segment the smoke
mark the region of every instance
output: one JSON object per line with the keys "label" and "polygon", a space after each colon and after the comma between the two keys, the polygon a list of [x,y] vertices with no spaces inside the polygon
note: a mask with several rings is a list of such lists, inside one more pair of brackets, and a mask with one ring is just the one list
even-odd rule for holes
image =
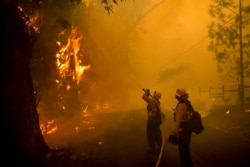
{"label": "smoke", "polygon": [[158,1],[138,0],[136,1],[127,1],[114,6],[114,12],[109,15],[102,7],[88,7],[87,12],[82,12],[82,9],[76,7],[72,22],[76,22],[81,30],[87,33],[85,37],[86,43],[91,43],[90,49],[94,50],[91,58],[92,68],[92,78],[89,79],[90,88],[84,94],[93,100],[99,98],[98,104],[106,102],[114,104],[114,110],[126,110],[130,108],[140,108],[145,106],[145,103],[141,100],[142,88],[150,88],[152,91],[157,90],[162,92],[162,106],[168,109],[173,107],[175,103],[173,96],[177,87],[185,87],[190,93],[190,99],[199,100],[199,87],[206,87],[218,79],[218,75],[216,72],[216,63],[213,59],[213,54],[208,52],[207,48],[209,41],[207,34],[207,27],[210,23],[208,12],[209,1],[199,1],[195,0],[189,1]]}
{"label": "smoke", "polygon": [[[96,4],[89,2],[87,8],[80,6],[75,6],[73,11],[63,11],[68,17],[70,22],[78,27],[79,32],[83,34],[82,43],[83,49],[91,68],[84,73],[83,77],[78,86],[79,92],[79,96],[82,108],[90,111],[94,114],[101,112],[108,112],[127,111],[137,109],[145,108],[146,104],[141,97],[143,93],[142,88],[149,88],[152,92],[156,90],[162,92],[161,107],[167,111],[172,111],[176,104],[175,95],[175,90],[180,87],[185,88],[190,95],[190,99],[195,107],[201,114],[206,115],[212,102],[208,100],[208,93],[202,94],[198,91],[200,87],[205,89],[210,85],[218,81],[218,77],[216,63],[213,59],[213,54],[209,52],[207,48],[209,41],[207,32],[207,28],[210,23],[210,19],[208,13],[209,1],[192,0],[188,1],[183,0],[175,1],[136,0],[123,2],[114,7],[114,13],[108,14],[100,4]],[[63,131],[70,136],[75,127],[76,122],[80,120],[78,115],[67,121],[66,127],[74,127]],[[72,98],[72,104],[76,100]]]}
{"label": "smoke", "polygon": [[[45,55],[53,55],[57,49],[54,43],[59,27],[67,29],[66,40],[70,34],[69,28],[73,25],[77,27],[77,31],[82,35],[81,46],[81,54],[83,55],[84,65],[90,65],[90,69],[84,71],[83,76],[78,85],[74,85],[74,91],[70,92],[62,91],[58,97],[58,85],[51,86],[57,72],[48,70],[52,65],[45,64],[41,74],[36,76],[39,83],[45,80],[44,93],[37,108],[41,122],[44,128],[44,137],[49,146],[54,147],[76,144],[92,140],[102,144],[102,135],[109,131],[111,126],[120,127],[115,120],[109,121],[116,112],[127,118],[130,113],[140,111],[141,119],[146,120],[146,104],[141,97],[143,93],[142,88],[148,88],[152,92],[156,90],[162,92],[161,104],[166,120],[172,121],[172,110],[176,107],[175,90],[180,87],[185,88],[194,107],[203,116],[208,115],[212,106],[222,106],[230,110],[237,100],[237,92],[227,92],[224,99],[220,98],[210,98],[210,87],[221,88],[224,82],[217,72],[216,62],[212,53],[208,51],[209,40],[207,27],[211,22],[208,12],[210,1],[190,0],[169,1],[165,0],[133,0],[120,3],[114,7],[113,13],[109,14],[99,2],[89,1],[86,6],[74,6],[73,10],[59,11],[63,18],[56,19],[57,27],[47,28],[47,33],[43,31],[37,44],[38,49]],[[226,89],[235,90],[237,83],[227,83]],[[43,66],[39,60],[35,67]],[[213,93],[220,94],[221,89]],[[61,106],[67,102],[67,106]]]}

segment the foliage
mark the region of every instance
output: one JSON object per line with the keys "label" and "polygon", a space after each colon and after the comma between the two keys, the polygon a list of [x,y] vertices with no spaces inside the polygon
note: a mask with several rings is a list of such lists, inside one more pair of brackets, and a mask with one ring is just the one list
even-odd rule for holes
{"label": "foliage", "polygon": [[[239,10],[239,6],[232,0],[213,0],[213,4],[209,6],[210,8],[209,12],[213,19],[213,20],[209,27],[209,36],[211,40],[209,47],[209,50],[215,53],[215,56],[218,63],[218,71],[223,73],[230,78],[235,78],[239,75],[240,71],[239,67],[240,63],[239,59],[240,51],[239,52],[240,47],[239,40],[240,36],[239,29],[240,23]],[[245,6],[242,6],[242,47],[244,58],[244,68],[246,76],[249,77],[250,71],[250,34],[249,30],[250,16],[250,6],[249,5]]]}
{"label": "foliage", "polygon": [[[30,66],[32,71],[32,77],[36,94],[37,103],[41,102],[41,106],[45,106],[42,109],[49,113],[45,115],[57,115],[62,113],[66,113],[64,108],[73,108],[78,108],[70,104],[77,104],[76,101],[72,102],[72,99],[78,99],[78,88],[74,82],[65,79],[59,79],[59,73],[55,63],[56,61],[55,56],[59,48],[56,42],[60,41],[64,45],[68,42],[68,38],[70,34],[72,26],[80,22],[76,23],[73,17],[79,17],[78,14],[82,17],[81,22],[89,17],[88,12],[94,7],[101,7],[101,9],[105,10],[109,13],[113,12],[113,5],[124,1],[110,0],[100,0],[92,1],[91,3],[86,0],[37,0],[31,1],[19,0],[19,6],[23,9],[19,11],[28,25],[29,32],[35,32],[30,34],[30,37],[34,39],[33,41],[34,49],[32,53],[32,57]],[[87,55],[82,52],[86,50],[82,48],[79,50],[84,57],[83,64],[88,64],[88,58],[92,55]],[[68,85],[68,81],[70,83],[72,91],[62,91],[62,86]],[[88,36],[87,31],[88,27],[84,27],[80,33],[84,33],[84,35]],[[76,13],[76,8],[81,9],[80,13]],[[37,18],[34,22],[32,18]],[[73,65],[71,70],[75,69]],[[37,27],[38,31],[34,31]],[[64,32],[64,35],[59,33]]]}
{"label": "foliage", "polygon": [[[104,4],[104,8],[108,13],[109,15],[112,11],[113,13],[113,4],[116,4],[117,5],[119,1],[117,0],[100,0],[100,3]],[[71,4],[77,3],[75,4],[80,4],[84,2],[84,0],[70,0]],[[122,2],[125,0],[120,0],[120,2]]]}

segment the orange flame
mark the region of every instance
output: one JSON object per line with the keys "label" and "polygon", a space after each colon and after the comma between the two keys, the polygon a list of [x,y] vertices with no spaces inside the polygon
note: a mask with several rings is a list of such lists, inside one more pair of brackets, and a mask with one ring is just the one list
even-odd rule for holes
{"label": "orange flame", "polygon": [[43,136],[44,135],[49,135],[53,134],[57,132],[59,128],[58,129],[58,125],[57,121],[53,120],[49,121],[46,123],[46,124],[42,122],[40,124],[40,128]]}
{"label": "orange flame", "polygon": [[23,19],[28,27],[32,27],[35,32],[38,33],[39,33],[39,28],[40,27],[36,26],[36,24],[38,20],[38,12],[30,14],[31,13],[27,14],[26,13],[28,12],[25,13],[24,9],[20,6],[18,6],[18,9],[21,14],[22,19]]}
{"label": "orange flame", "polygon": [[[75,26],[73,26],[72,29],[71,33],[67,40],[67,44],[63,46],[62,43],[58,41],[57,43],[60,48],[57,54],[56,53],[57,62],[57,66],[59,70],[60,77],[63,78],[69,77],[78,84],[81,79],[82,75],[83,75],[84,71],[90,69],[90,65],[84,66],[80,64],[82,64],[81,59],[78,59],[82,56],[79,52],[80,48],[80,42],[82,38],[82,35],[79,35]],[[64,34],[63,32],[60,34]],[[69,88],[68,86],[67,89]]]}

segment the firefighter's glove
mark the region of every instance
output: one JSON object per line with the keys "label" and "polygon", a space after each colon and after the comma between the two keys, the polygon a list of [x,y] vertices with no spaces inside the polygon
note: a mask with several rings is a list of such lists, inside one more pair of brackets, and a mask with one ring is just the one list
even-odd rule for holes
{"label": "firefighter's glove", "polygon": [[168,138],[168,141],[172,144],[177,145],[179,143],[179,139],[177,135],[178,134],[170,134]]}
{"label": "firefighter's glove", "polygon": [[145,92],[147,95],[150,95],[150,89],[146,89]]}

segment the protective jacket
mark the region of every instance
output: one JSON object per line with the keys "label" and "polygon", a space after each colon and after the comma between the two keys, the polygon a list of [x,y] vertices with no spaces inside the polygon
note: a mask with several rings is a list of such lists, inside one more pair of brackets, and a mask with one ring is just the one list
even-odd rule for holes
{"label": "protective jacket", "polygon": [[160,103],[159,99],[158,99],[154,96],[150,97],[146,92],[145,95],[144,93],[142,97],[147,103],[147,109],[148,121],[153,123],[157,125],[160,125],[162,122],[160,107]]}

